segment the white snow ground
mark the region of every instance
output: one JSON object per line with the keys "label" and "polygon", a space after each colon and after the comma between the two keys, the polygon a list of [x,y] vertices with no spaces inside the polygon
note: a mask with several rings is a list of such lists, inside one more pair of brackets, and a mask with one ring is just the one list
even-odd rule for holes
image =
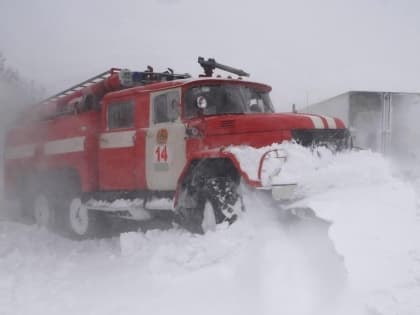
{"label": "white snow ground", "polygon": [[[368,151],[331,155],[326,150],[315,156],[305,149],[287,144],[285,148],[291,155],[282,172],[283,176],[299,180],[300,186],[299,194],[306,197],[299,203],[313,208],[319,216],[332,221],[329,233],[333,243],[329,242],[322,224],[304,223],[289,226],[280,223],[277,211],[268,205],[267,199],[257,198],[252,192],[246,191],[247,212],[231,227],[223,226],[202,236],[193,235],[178,229],[164,231],[130,232],[111,239],[81,241],[70,241],[35,227],[7,221],[0,221],[0,314],[96,314],[254,314],[420,314],[420,228],[419,211],[420,181],[402,176],[392,164],[379,155]],[[336,255],[332,244],[343,257],[343,261]]]}

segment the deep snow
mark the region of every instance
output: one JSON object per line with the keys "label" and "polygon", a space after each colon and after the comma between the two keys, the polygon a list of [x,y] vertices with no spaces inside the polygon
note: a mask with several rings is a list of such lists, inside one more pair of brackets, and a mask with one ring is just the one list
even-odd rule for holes
{"label": "deep snow", "polygon": [[200,237],[175,228],[167,231],[129,232],[111,239],[93,240],[79,242],[67,240],[36,227],[8,221],[0,221],[0,314],[260,314],[420,314],[420,231],[419,208],[420,184],[416,178],[406,179],[392,163],[379,155],[368,151],[352,152],[334,155],[323,149],[317,155],[296,145],[286,144],[282,147],[290,153],[281,173],[284,178],[299,181],[299,206],[308,206],[315,210],[317,215],[332,222],[327,238],[325,224],[312,222],[285,224],[280,222],[278,209],[273,208],[269,202],[244,188],[247,210],[232,227],[223,226]]}

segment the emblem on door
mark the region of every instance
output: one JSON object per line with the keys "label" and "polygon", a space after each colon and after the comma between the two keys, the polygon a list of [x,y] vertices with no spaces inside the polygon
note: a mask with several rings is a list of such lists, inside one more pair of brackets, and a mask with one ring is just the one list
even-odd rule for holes
{"label": "emblem on door", "polygon": [[168,130],[166,129],[159,129],[156,136],[156,140],[158,144],[166,144],[168,140]]}

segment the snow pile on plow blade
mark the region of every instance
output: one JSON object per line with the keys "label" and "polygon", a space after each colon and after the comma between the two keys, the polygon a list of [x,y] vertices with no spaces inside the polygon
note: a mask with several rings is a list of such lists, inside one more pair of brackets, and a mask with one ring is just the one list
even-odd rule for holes
{"label": "snow pile on plow blade", "polygon": [[270,190],[272,194],[272,198],[279,201],[292,199],[294,195],[297,185],[295,182],[280,179],[280,173],[283,167],[287,163],[288,157],[288,153],[278,144],[274,144],[268,147],[256,148],[248,146],[233,146],[228,148],[227,151],[234,155],[237,160],[242,171],[247,176],[248,180],[252,181],[255,188],[263,190]]}
{"label": "snow pile on plow blade", "polygon": [[[327,148],[322,146],[310,149],[299,145],[295,143],[285,142],[280,144],[273,144],[270,146],[258,148],[247,146],[233,146],[228,148],[227,151],[234,155],[239,162],[241,170],[245,173],[250,180],[256,183],[255,188],[265,190],[271,190],[273,199],[278,201],[295,200],[302,198],[311,187],[319,169],[332,161],[339,153],[334,152]],[[313,185],[315,188],[319,185]]]}

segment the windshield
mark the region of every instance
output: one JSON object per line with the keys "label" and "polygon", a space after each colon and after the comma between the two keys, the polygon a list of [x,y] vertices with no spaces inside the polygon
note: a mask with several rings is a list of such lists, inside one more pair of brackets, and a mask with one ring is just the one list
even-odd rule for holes
{"label": "windshield", "polygon": [[208,85],[192,87],[188,90],[185,97],[185,115],[187,118],[196,117],[201,110],[203,115],[233,114],[252,113],[273,113],[273,107],[268,92],[266,92],[250,87],[238,85]]}

